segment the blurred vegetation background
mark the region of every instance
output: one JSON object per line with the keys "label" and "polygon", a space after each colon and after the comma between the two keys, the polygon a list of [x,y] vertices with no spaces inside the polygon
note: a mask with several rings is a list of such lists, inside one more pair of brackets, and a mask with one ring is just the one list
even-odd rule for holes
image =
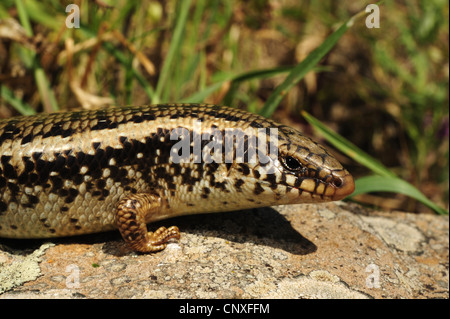
{"label": "blurred vegetation background", "polygon": [[[229,105],[259,112],[269,97],[291,71],[343,23],[356,13],[363,11],[370,2],[365,1],[233,0],[134,1],[118,0],[76,1],[38,0],[2,0],[0,4],[0,118],[8,118],[14,115],[119,105],[133,105],[168,102],[202,102]],[[358,19],[314,69],[288,91],[272,117],[279,121],[297,128],[325,144],[301,115],[301,111],[306,111],[382,163],[398,176],[419,188],[430,200],[449,210],[449,4],[447,0],[412,1],[385,1],[380,4],[380,28],[366,28],[365,17]],[[363,194],[356,200],[387,209],[396,209],[419,212],[430,212],[423,205],[403,195],[395,194]],[[368,169],[336,151],[340,161],[357,177],[368,175]],[[68,28],[66,6],[73,3],[80,7],[80,28]]]}

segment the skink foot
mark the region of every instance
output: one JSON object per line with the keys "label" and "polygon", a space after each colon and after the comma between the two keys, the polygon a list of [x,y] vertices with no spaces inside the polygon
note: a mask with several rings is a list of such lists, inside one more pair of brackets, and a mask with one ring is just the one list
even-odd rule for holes
{"label": "skink foot", "polygon": [[116,217],[116,224],[123,238],[132,250],[147,253],[155,252],[163,250],[167,245],[168,241],[172,239],[180,239],[180,234],[178,227],[174,226],[167,228],[161,227],[154,232],[147,232],[147,228],[145,216],[160,208],[159,202],[155,196],[148,194],[132,194],[119,202]]}

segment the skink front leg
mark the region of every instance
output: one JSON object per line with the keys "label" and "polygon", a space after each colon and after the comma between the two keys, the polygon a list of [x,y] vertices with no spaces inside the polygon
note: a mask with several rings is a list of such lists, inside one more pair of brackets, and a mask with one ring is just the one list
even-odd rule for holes
{"label": "skink front leg", "polygon": [[179,229],[175,226],[167,228],[161,227],[154,232],[148,232],[146,224],[146,215],[157,212],[161,207],[159,198],[150,194],[133,194],[126,197],[119,202],[116,215],[116,224],[123,238],[133,250],[145,253],[156,252],[164,249],[170,239],[180,239],[180,234]]}

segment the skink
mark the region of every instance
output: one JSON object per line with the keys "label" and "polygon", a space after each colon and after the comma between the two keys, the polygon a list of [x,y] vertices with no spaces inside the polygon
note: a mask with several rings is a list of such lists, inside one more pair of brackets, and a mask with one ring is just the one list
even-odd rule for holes
{"label": "skink", "polygon": [[254,114],[234,108],[201,104],[168,104],[46,114],[0,120],[0,237],[19,238],[44,238],[68,236],[112,230],[118,228],[131,249],[141,252],[154,252],[164,249],[170,239],[179,239],[180,233],[176,226],[160,228],[154,232],[147,232],[147,223],[179,215],[228,211],[275,205],[339,200],[354,192],[354,179],[326,149],[294,129]]}

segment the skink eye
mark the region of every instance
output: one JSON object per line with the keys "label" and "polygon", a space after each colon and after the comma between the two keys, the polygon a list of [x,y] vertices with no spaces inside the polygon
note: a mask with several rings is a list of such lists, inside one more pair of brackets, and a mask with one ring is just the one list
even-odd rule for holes
{"label": "skink eye", "polygon": [[282,162],[286,169],[293,171],[297,171],[301,169],[302,167],[301,163],[298,160],[291,156],[285,156],[287,157],[282,157]]}

